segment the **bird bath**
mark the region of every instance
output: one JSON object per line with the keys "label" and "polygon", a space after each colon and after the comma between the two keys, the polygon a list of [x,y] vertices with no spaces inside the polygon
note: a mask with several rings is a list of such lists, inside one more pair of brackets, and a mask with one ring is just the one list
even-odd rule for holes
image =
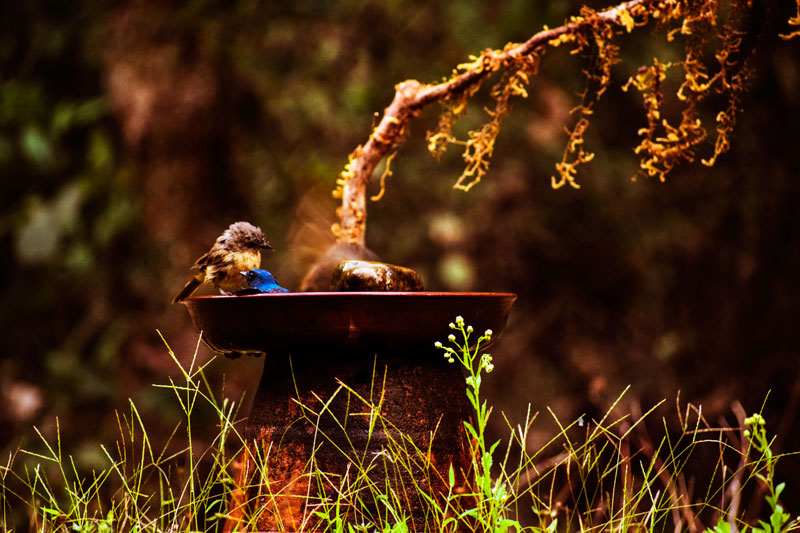
{"label": "bird bath", "polygon": [[[390,480],[400,507],[418,531],[426,521],[419,490],[441,498],[448,490],[448,471],[452,463],[456,478],[456,491],[467,492],[472,461],[462,422],[471,416],[461,368],[448,362],[433,343],[447,340],[450,324],[458,314],[479,333],[491,328],[494,342],[503,330],[516,295],[507,293],[377,292],[322,292],[302,293],[191,297],[184,301],[204,342],[216,352],[266,354],[264,368],[245,430],[247,445],[240,458],[240,472],[230,506],[226,531],[233,531],[241,520],[256,525],[256,531],[313,531],[317,520],[314,514],[326,496],[335,499],[335,490],[353,490],[359,476],[357,463],[370,470],[366,478],[383,492]],[[362,509],[344,509],[347,521],[358,522],[377,515],[379,507],[367,492],[361,492]],[[381,450],[406,447],[409,466],[390,461]],[[313,470],[326,473],[324,480],[306,475]],[[382,415],[376,420],[366,402]]]}

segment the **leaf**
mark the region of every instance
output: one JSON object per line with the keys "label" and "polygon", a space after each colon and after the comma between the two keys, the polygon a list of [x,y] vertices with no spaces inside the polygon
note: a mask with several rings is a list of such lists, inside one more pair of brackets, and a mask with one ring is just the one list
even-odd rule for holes
{"label": "leaf", "polygon": [[92,133],[87,151],[87,160],[93,170],[100,172],[110,172],[113,167],[114,158],[113,147],[108,135],[97,127]]}
{"label": "leaf", "polygon": [[55,151],[50,141],[44,134],[39,127],[33,124],[28,124],[22,131],[20,142],[22,154],[32,163],[41,170],[48,170],[55,166]]}
{"label": "leaf", "polygon": [[517,530],[522,530],[522,526],[518,521],[505,518],[498,521],[498,526],[504,530],[508,530],[509,528],[513,528]]}
{"label": "leaf", "polygon": [[467,388],[466,390],[466,394],[470,403],[473,407],[476,403],[475,397],[473,393],[471,388]]}
{"label": "leaf", "polygon": [[100,96],[80,103],[76,108],[74,116],[76,124],[81,125],[94,123],[108,114],[109,110],[108,99],[104,96]]}
{"label": "leaf", "polygon": [[12,123],[21,124],[27,121],[32,121],[41,118],[42,112],[48,105],[44,96],[42,86],[36,83],[25,83],[18,80],[11,80],[0,83],[0,124],[8,124]]}
{"label": "leaf", "polygon": [[789,513],[784,513],[781,506],[777,506],[770,517],[770,523],[774,532],[778,532],[783,531],[785,524],[789,521],[790,517]]}
{"label": "leaf", "polygon": [[717,524],[708,530],[713,533],[731,533],[731,525],[722,518],[720,518]]}
{"label": "leaf", "polygon": [[766,502],[769,504],[770,508],[774,509],[776,507],[777,501],[776,497],[771,495],[766,495],[765,498]]}
{"label": "leaf", "polygon": [[18,258],[25,263],[39,263],[48,261],[59,253],[61,241],[64,235],[72,230],[79,220],[80,210],[84,200],[83,192],[78,184],[73,183],[65,186],[51,202],[45,202],[37,198],[32,199],[28,208],[27,220],[17,232],[16,237],[16,250]]}
{"label": "leaf", "polygon": [[490,455],[493,454],[498,445],[500,444],[501,440],[498,439],[494,444],[492,444],[488,452]]}
{"label": "leaf", "polygon": [[76,126],[82,126],[94,123],[105,116],[108,112],[108,105],[105,97],[98,97],[81,103],[67,102],[69,103],[60,102],[55,106],[51,123],[51,131],[54,135],[58,135]]}

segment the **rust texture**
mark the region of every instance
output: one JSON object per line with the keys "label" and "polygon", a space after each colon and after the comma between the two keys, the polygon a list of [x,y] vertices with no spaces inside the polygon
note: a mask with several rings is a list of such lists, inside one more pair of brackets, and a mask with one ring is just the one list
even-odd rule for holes
{"label": "rust texture", "polygon": [[[336,499],[337,490],[350,493],[353,504],[343,509],[347,523],[358,523],[376,521],[383,508],[372,498],[369,483],[382,491],[389,489],[399,496],[401,510],[409,516],[416,530],[421,530],[425,522],[425,507],[420,491],[442,498],[447,492],[448,469],[452,463],[456,476],[456,492],[466,491],[470,472],[470,449],[461,423],[469,417],[469,406],[463,393],[464,381],[458,366],[448,364],[438,353],[430,351],[412,356],[401,354],[377,355],[346,353],[305,353],[271,357],[267,360],[245,433],[249,445],[244,455],[237,485],[243,488],[240,499],[231,505],[231,514],[256,522],[258,531],[315,531],[318,521],[314,513],[328,499]],[[381,415],[370,420],[370,407],[361,399],[370,399]],[[395,452],[403,459],[401,463],[390,459]],[[310,475],[312,471],[324,472],[324,478]],[[419,448],[413,449],[406,438]]]}

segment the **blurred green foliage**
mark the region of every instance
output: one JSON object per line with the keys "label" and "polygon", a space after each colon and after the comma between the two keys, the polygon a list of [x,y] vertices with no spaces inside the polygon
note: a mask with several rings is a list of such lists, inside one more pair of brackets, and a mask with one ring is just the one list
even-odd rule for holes
{"label": "blurred green foliage", "polygon": [[[117,353],[131,326],[109,312],[120,275],[114,273],[125,260],[113,251],[134,228],[138,218],[137,200],[118,135],[103,88],[98,32],[102,23],[103,5],[88,2],[79,9],[55,2],[23,2],[4,5],[0,35],[0,159],[2,216],[0,220],[0,245],[3,249],[0,319],[3,325],[4,356],[0,365],[6,410],[0,440],[7,445],[17,429],[29,427],[38,415],[85,409],[89,416],[94,405],[98,414],[116,397]],[[34,409],[21,410],[16,397],[8,392],[17,383],[35,384],[28,402]]]}
{"label": "blurred green foliage", "polygon": [[[310,188],[321,190],[320,217],[332,218],[335,203],[327,196],[350,151],[367,138],[375,115],[389,103],[396,83],[408,78],[436,82],[480,49],[526,39],[544,25],[555,26],[580,9],[580,1],[338,2],[61,2],[39,0],[0,7],[0,313],[4,351],[0,366],[0,446],[15,446],[35,423],[47,431],[59,415],[63,438],[83,450],[85,463],[97,460],[90,445],[115,433],[114,409],[133,395],[144,413],[168,430],[178,415],[148,387],[172,370],[156,329],[161,329],[180,357],[191,358],[198,338],[183,308],[167,306],[197,258],[227,224],[244,218],[262,226],[277,250],[264,263],[290,289],[304,275],[291,253],[301,245],[287,237],[297,222],[293,211]],[[634,71],[668,45],[647,30],[624,37],[614,83],[596,110],[586,141],[598,157],[577,176],[582,189],[552,191],[549,181],[567,138],[562,129],[583,85],[581,60],[560,49],[545,56],[528,100],[517,101],[500,134],[488,177],[468,195],[450,189],[462,168],[454,150],[437,163],[425,152],[425,130],[434,127],[438,109],[427,110],[418,118],[394,162],[385,198],[370,205],[367,242],[384,260],[417,268],[430,290],[508,290],[520,294],[505,337],[495,350],[497,406],[513,413],[529,400],[539,409],[548,404],[564,419],[599,411],[630,382],[634,397],[647,404],[678,393],[718,414],[737,398],[754,411],[768,389],[774,389],[766,418],[787,426],[779,445],[798,450],[800,435],[787,424],[798,415],[800,264],[800,150],[800,65],[797,41],[780,41],[793,7],[757,5],[755,70],[730,152],[713,168],[684,166],[665,184],[644,180],[629,182],[638,162],[630,150],[645,119],[638,97],[618,89]],[[254,387],[260,361],[217,362],[219,381],[233,398]],[[486,95],[478,95],[468,116],[459,123],[464,132],[485,120]],[[19,390],[33,391],[23,406]]]}

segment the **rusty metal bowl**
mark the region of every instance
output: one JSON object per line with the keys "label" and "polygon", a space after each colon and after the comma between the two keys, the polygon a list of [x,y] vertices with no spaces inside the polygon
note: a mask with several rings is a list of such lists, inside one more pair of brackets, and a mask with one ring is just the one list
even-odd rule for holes
{"label": "rusty metal bowl", "polygon": [[203,296],[187,298],[184,302],[205,343],[214,350],[223,353],[282,353],[317,350],[391,352],[410,351],[418,354],[434,352],[435,341],[445,342],[452,330],[447,326],[459,315],[475,329],[474,340],[487,329],[494,331],[492,342],[498,338],[505,326],[516,295],[512,293],[450,292],[316,292],[302,293],[261,294],[241,296]]}

